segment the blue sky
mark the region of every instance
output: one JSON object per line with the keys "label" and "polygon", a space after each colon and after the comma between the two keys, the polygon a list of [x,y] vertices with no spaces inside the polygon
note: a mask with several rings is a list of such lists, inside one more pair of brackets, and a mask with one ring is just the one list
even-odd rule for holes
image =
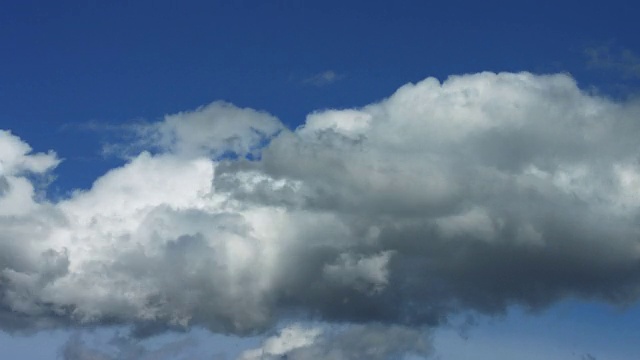
{"label": "blue sky", "polygon": [[[67,214],[82,213],[87,206],[101,206],[98,196],[109,196],[110,182],[115,176],[103,181],[104,188],[95,190],[95,199],[91,188],[94,181],[110,170],[133,164],[121,172],[125,183],[131,178],[132,188],[136,186],[134,169],[138,166],[151,174],[157,170],[159,178],[168,171],[160,160],[162,154],[169,154],[198,168],[197,174],[203,175],[202,150],[216,162],[225,160],[220,154],[236,153],[242,159],[245,137],[251,152],[265,148],[265,166],[257,165],[253,170],[274,181],[291,181],[301,188],[317,186],[314,190],[286,203],[304,208],[319,193],[344,185],[346,190],[357,192],[359,181],[347,186],[348,179],[338,181],[330,160],[323,170],[308,169],[305,164],[315,158],[299,157],[300,164],[282,154],[299,152],[304,146],[280,134],[289,132],[305,140],[314,129],[352,115],[339,113],[335,121],[328,109],[355,109],[376,118],[379,105],[393,114],[404,114],[412,109],[395,109],[402,101],[386,100],[407,83],[418,83],[428,77],[434,77],[443,83],[450,75],[478,74],[482,72],[509,73],[530,72],[532,77],[495,79],[490,76],[462,77],[464,85],[451,84],[451,90],[460,87],[483,89],[482,81],[506,81],[517,89],[518,84],[531,81],[533,88],[549,88],[551,94],[558,82],[570,89],[567,78],[572,78],[578,86],[566,91],[584,96],[584,104],[611,109],[613,120],[633,117],[640,83],[640,39],[637,35],[637,6],[630,1],[589,2],[585,3],[533,1],[513,2],[484,2],[458,1],[434,3],[415,1],[384,2],[380,1],[321,1],[313,2],[291,1],[195,1],[173,2],[161,0],[132,2],[112,1],[92,4],[74,1],[22,1],[2,4],[0,17],[0,129],[9,131],[39,154],[54,149],[57,160],[50,158],[46,165],[23,166],[29,174],[11,173],[8,165],[4,165],[7,177],[29,178],[39,193],[33,200],[41,206],[46,203]],[[589,360],[593,359],[622,359],[640,356],[640,347],[634,344],[630,334],[639,335],[633,325],[639,321],[637,297],[624,298],[630,283],[639,289],[637,279],[609,287],[594,280],[598,285],[581,287],[559,281],[559,285],[554,283],[551,298],[538,298],[505,290],[505,298],[494,300],[517,304],[515,308],[507,306],[498,310],[454,286],[452,300],[470,304],[466,310],[479,312],[478,319],[468,330],[467,339],[445,325],[426,330],[435,332],[435,358],[449,359],[476,358],[508,359],[514,357],[516,351],[522,351],[521,359],[554,358]],[[75,325],[57,327],[54,333],[47,332],[24,336],[0,332],[0,349],[7,358],[57,359],[67,339],[78,331],[88,338],[97,336],[82,329],[85,321],[72,316],[67,320]],[[359,247],[355,245],[322,268],[328,277],[334,276],[332,271],[353,270],[357,275],[340,275],[338,283],[354,280],[369,282],[374,293],[393,279],[393,271],[375,267],[381,262],[386,262],[397,253],[402,253],[407,248],[388,246],[367,250],[362,254],[351,254]],[[320,207],[324,216],[342,216],[347,209],[374,207],[381,201],[388,201],[392,204],[398,199],[405,199],[406,210],[398,200],[398,212],[404,214],[419,206],[410,202],[421,195],[406,196],[390,190],[385,194],[396,200],[373,199],[345,205],[338,200],[344,193],[318,200],[310,208]],[[260,341],[255,338],[246,340],[226,338],[198,330],[199,351],[210,355],[219,352],[239,353],[238,342],[247,348],[259,347]],[[290,300],[298,305],[292,309],[275,307],[285,313],[308,310],[320,318],[314,321],[345,322],[360,319],[358,314],[337,314],[309,299]],[[592,145],[560,140],[564,144],[578,144],[568,150],[560,146],[552,156],[537,147],[548,139],[551,147],[556,145],[553,135],[529,146],[542,158],[555,159],[576,152],[583,154],[565,156],[569,163],[579,156],[589,157],[590,152],[582,149]],[[615,212],[610,223],[594,230],[600,237],[615,239],[637,233],[635,228],[627,227],[626,217]],[[400,158],[393,158],[396,147],[371,148],[370,154],[392,168],[421,154],[422,148],[412,148]],[[123,327],[135,323],[139,318],[129,321],[126,315],[100,310],[94,319],[87,315],[89,327],[102,328],[111,314]],[[198,136],[207,132],[196,128],[204,124],[198,119],[211,117],[215,121],[215,116],[232,118],[234,125],[221,125],[203,139]],[[460,223],[454,213],[445,224],[441,218],[433,220],[449,236],[458,237],[467,222]],[[174,238],[176,246],[199,246],[197,240],[180,242],[187,235],[196,237],[202,224],[192,218],[176,221],[180,224],[196,224],[194,229]],[[613,155],[603,155],[602,162],[617,162],[632,146],[619,151],[611,140],[594,143]],[[59,299],[60,304],[80,307],[89,304],[88,297],[74,298],[61,293],[57,295],[46,294],[38,300]],[[476,203],[467,214],[482,217],[487,208],[494,225],[503,221],[494,219],[491,211],[504,208],[496,202]],[[73,259],[76,241],[52,240],[50,249],[62,251],[63,246],[68,248],[72,269],[76,264]],[[620,199],[610,200],[618,206],[622,202],[629,217],[636,216],[634,204],[624,202],[635,195],[621,192]],[[222,333],[235,333],[221,320],[213,323],[207,318],[196,324],[213,329],[219,325]],[[71,229],[68,236],[81,241],[103,241],[90,236],[92,229],[82,232]],[[574,96],[564,102],[562,93],[549,105],[575,109]],[[568,223],[575,227],[590,219],[577,210]],[[603,275],[603,279],[617,284],[616,279],[625,274],[634,279],[635,273],[630,271]],[[620,181],[633,185],[633,170],[620,163],[620,174],[631,174]],[[462,164],[474,151],[473,144],[469,150],[460,145],[465,157],[454,161],[442,160],[448,164]],[[272,337],[275,329],[263,325],[254,327],[252,332]],[[167,203],[180,208],[180,197],[186,197],[186,193],[177,193]],[[233,104],[231,109],[216,105],[205,108],[198,108],[219,100]],[[372,226],[384,241],[393,230]],[[376,270],[365,276],[357,271],[362,263]],[[248,112],[247,108],[268,112],[276,120]],[[517,309],[523,303],[537,309],[532,315]],[[513,140],[535,138],[534,134],[540,134],[537,128]],[[578,197],[585,188],[606,190],[590,183],[574,191]],[[425,205],[424,216],[429,216],[441,205]],[[561,80],[550,80],[537,76],[546,74],[563,74]],[[408,143],[413,139],[409,130],[396,135]],[[20,313],[1,299],[3,312]],[[119,232],[105,226],[98,229],[101,235]],[[219,141],[230,147],[224,150],[205,142]],[[12,268],[0,255],[0,262],[6,269],[19,272],[19,267]],[[74,197],[73,192],[80,189],[87,190],[85,198]],[[250,220],[263,207],[248,214],[242,206],[243,216]],[[142,150],[152,151],[151,160],[138,156]],[[498,346],[505,346],[505,354],[488,353]],[[216,351],[206,346],[210,338],[215,339]],[[584,192],[584,202],[591,205],[591,193]],[[424,299],[410,291],[413,297],[407,304]],[[254,131],[249,132],[235,124],[248,124]],[[354,159],[345,169],[359,169]],[[288,315],[277,321],[279,327],[290,319]],[[393,139],[395,128],[381,128],[380,132],[389,131]],[[503,159],[496,167],[507,166],[511,159]],[[543,167],[533,167],[532,174],[547,170]],[[442,138],[458,139],[444,130]],[[232,131],[228,138],[216,137],[225,131]],[[279,137],[277,146],[269,147],[268,142]],[[171,186],[182,186],[186,180],[178,179]],[[171,335],[166,342],[170,343],[183,335]],[[359,213],[364,224],[373,219]],[[494,276],[493,267],[487,266],[487,276]],[[521,213],[533,214],[535,204]],[[589,280],[588,265],[584,266],[584,278]],[[557,344],[559,339],[570,339],[570,344]],[[427,188],[440,180],[430,177]],[[183,130],[181,122],[196,124]],[[526,113],[523,118],[537,118],[535,113]],[[427,204],[439,203],[438,197],[432,197]],[[12,223],[6,218],[2,224],[19,224],[18,218]],[[301,215],[292,216],[296,221],[305,222]],[[615,310],[623,302],[628,310]],[[253,204],[267,195],[254,196]],[[429,147],[426,153],[442,155]],[[319,114],[315,123],[308,114]],[[168,140],[162,137],[172,131],[173,137]],[[244,201],[252,196],[239,194],[246,197],[232,199]],[[256,132],[261,138],[257,143],[252,137]],[[207,206],[198,203],[194,208],[201,210]],[[613,347],[603,342],[603,338],[617,345]],[[592,258],[576,256],[577,262]],[[94,260],[102,258],[88,250]],[[505,194],[504,203],[514,200]],[[600,215],[603,210],[597,208],[593,214]],[[0,241],[19,241],[9,237]],[[420,97],[419,88],[411,89]],[[557,247],[564,252],[566,243]],[[560,204],[572,210],[568,202]],[[566,279],[574,279],[568,270]],[[238,195],[238,188],[228,193]],[[559,228],[565,225],[562,215]],[[549,256],[550,266],[556,257]],[[583,176],[576,172],[566,176]],[[318,137],[313,144],[320,147]],[[190,167],[182,169],[185,173],[191,171]],[[299,127],[304,129],[300,132],[292,132]],[[335,291],[325,295],[328,300]],[[11,229],[11,234],[23,232]],[[538,279],[532,275],[523,279]],[[341,132],[339,123],[334,130]],[[420,166],[406,165],[419,170]],[[235,181],[245,181],[239,176]],[[270,203],[262,206],[277,206]],[[328,340],[322,344],[333,344]]]}
{"label": "blue sky", "polygon": [[[68,130],[65,125],[89,122],[125,123],[137,119],[155,120],[166,114],[191,109],[218,99],[269,111],[291,127],[298,126],[309,112],[324,108],[361,106],[385,97],[401,85],[431,76],[443,79],[450,75],[486,71],[570,72],[585,87],[592,85],[609,89],[612,73],[588,69],[585,48],[610,44],[632,50],[639,48],[631,2],[608,2],[583,4],[547,2],[495,2],[484,4],[464,1],[429,4],[418,1],[401,1],[392,6],[383,1],[354,2],[224,2],[192,1],[179,5],[170,1],[102,3],[25,1],[5,4],[1,21],[2,27],[1,92],[3,109],[0,120],[18,133],[30,132],[29,143],[37,149],[55,148],[67,161],[57,171],[62,174],[73,169],[79,153],[89,157],[96,152],[97,135]],[[333,71],[342,77],[331,87],[313,87],[303,81],[325,71]],[[99,173],[87,168],[85,174],[61,178],[86,188]]]}

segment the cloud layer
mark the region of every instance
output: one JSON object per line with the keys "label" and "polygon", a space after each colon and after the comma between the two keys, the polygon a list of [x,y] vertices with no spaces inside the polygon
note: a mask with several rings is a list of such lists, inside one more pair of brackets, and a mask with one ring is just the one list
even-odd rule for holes
{"label": "cloud layer", "polygon": [[[30,330],[56,326],[135,325],[140,336],[169,327],[203,326],[215,332],[254,335],[287,318],[377,325],[349,331],[388,332],[410,338],[411,327],[440,325],[450,314],[470,310],[490,314],[502,313],[511,303],[539,309],[565,297],[584,297],[623,305],[636,301],[640,291],[640,170],[639,125],[640,102],[614,102],[581,91],[570,76],[499,73],[453,76],[442,83],[432,78],[402,87],[385,100],[357,109],[312,112],[298,129],[288,130],[272,115],[219,102],[194,110],[168,116],[161,122],[136,127],[136,144],[118,144],[129,152],[142,148],[123,166],[105,173],[87,191],[79,191],[55,203],[38,197],[35,185],[60,162],[55,153],[33,154],[26,142],[8,131],[0,131],[0,307],[0,325],[5,331]],[[320,350],[304,344],[305,355]],[[300,348],[294,358],[307,359]]]}

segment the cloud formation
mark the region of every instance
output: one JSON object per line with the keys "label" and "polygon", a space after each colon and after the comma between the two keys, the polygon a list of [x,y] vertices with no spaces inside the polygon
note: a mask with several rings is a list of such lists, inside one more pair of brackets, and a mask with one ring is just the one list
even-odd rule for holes
{"label": "cloud formation", "polygon": [[420,329],[392,326],[371,325],[367,326],[357,325],[340,329],[327,330],[317,327],[306,328],[293,324],[281,330],[278,335],[266,339],[260,348],[247,350],[240,355],[237,360],[276,360],[280,359],[301,360],[321,359],[334,360],[345,360],[366,358],[374,360],[399,359],[409,355],[425,357],[431,354],[429,339]]}
{"label": "cloud formation", "polygon": [[[640,102],[616,102],[581,91],[570,76],[499,73],[453,76],[442,83],[432,78],[402,87],[385,100],[357,109],[312,112],[298,129],[288,130],[272,115],[219,102],[136,128],[136,144],[125,144],[131,160],[99,177],[91,187],[56,203],[36,197],[33,182],[51,172],[60,161],[54,153],[32,154],[25,141],[8,132],[0,132],[0,326],[6,331],[30,330],[57,326],[134,325],[139,336],[171,327],[201,326],[220,333],[257,334],[282,320],[294,318],[361,324],[349,331],[408,336],[413,327],[441,325],[451,314],[468,310],[497,315],[514,303],[537,309],[567,297],[589,298],[621,305],[637,301],[640,291],[640,168],[638,147]],[[304,359],[322,350],[315,345],[336,341],[301,333],[314,341],[301,345],[293,358]]]}

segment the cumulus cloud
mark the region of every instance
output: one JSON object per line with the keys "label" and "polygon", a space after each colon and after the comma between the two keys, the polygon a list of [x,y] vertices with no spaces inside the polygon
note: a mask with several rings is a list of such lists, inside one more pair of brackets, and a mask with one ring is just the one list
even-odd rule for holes
{"label": "cumulus cloud", "polygon": [[27,214],[36,208],[35,197],[36,193],[33,181],[58,165],[61,161],[54,152],[33,154],[31,147],[9,131],[0,130],[0,216]]}
{"label": "cumulus cloud", "polygon": [[225,156],[236,156],[257,155],[256,152],[284,127],[280,121],[267,113],[248,108],[238,108],[231,104],[221,101],[217,101],[208,105],[200,107],[192,111],[187,111],[165,116],[162,121],[154,123],[146,123],[142,122],[126,126],[98,125],[92,124],[91,128],[100,129],[105,126],[112,131],[119,129],[131,137],[127,143],[111,144],[106,145],[104,152],[134,157],[142,150],[169,152],[175,155],[187,157],[207,156],[214,158]]}
{"label": "cumulus cloud", "polygon": [[297,324],[293,324],[281,330],[279,334],[265,340],[261,347],[243,352],[236,360],[275,360],[279,359],[300,360],[323,359],[333,360],[368,359],[376,360],[399,359],[409,355],[424,357],[431,355],[430,343],[427,335],[419,329],[409,328],[398,326],[384,326],[377,324],[365,326],[356,325],[335,329],[326,330],[319,327],[304,328]]}
{"label": "cumulus cloud", "polygon": [[[403,86],[388,98],[362,108],[314,112],[300,128],[291,131],[267,113],[219,102],[140,127],[131,160],[99,177],[91,187],[56,203],[34,197],[32,174],[47,174],[59,161],[54,153],[32,155],[26,142],[7,132],[0,133],[1,164],[0,205],[0,324],[6,332],[59,326],[133,325],[140,336],[164,329],[201,326],[220,333],[257,334],[288,318],[360,324],[340,336],[360,331],[386,334],[442,324],[450,314],[468,310],[491,314],[502,313],[512,303],[535,309],[572,296],[624,304],[635,302],[640,294],[640,195],[639,102],[616,102],[581,91],[570,76],[499,73],[453,76],[442,83],[433,78]],[[335,337],[314,336],[298,331],[300,358],[323,351],[327,344],[342,349],[348,345]]]}

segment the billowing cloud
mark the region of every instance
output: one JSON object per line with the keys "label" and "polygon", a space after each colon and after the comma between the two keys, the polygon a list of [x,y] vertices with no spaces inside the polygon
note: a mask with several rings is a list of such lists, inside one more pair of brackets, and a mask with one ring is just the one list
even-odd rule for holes
{"label": "billowing cloud", "polygon": [[[502,313],[511,303],[537,309],[569,296],[624,304],[635,302],[640,294],[640,193],[639,102],[616,102],[581,91],[570,76],[500,73],[454,76],[442,83],[432,78],[402,87],[388,98],[359,109],[315,111],[299,129],[288,130],[272,115],[220,102],[138,127],[135,148],[149,149],[133,154],[126,164],[101,176],[88,191],[79,191],[56,203],[34,196],[32,177],[49,173],[59,161],[54,153],[33,155],[25,141],[3,131],[0,138],[0,200],[0,326],[7,331],[73,325],[130,324],[142,335],[169,327],[201,326],[220,333],[255,334],[271,328],[282,319],[315,319],[328,322],[365,324],[353,331],[395,333],[443,323],[450,314],[468,310],[491,314]],[[304,354],[316,354],[328,338],[302,333]]]}

